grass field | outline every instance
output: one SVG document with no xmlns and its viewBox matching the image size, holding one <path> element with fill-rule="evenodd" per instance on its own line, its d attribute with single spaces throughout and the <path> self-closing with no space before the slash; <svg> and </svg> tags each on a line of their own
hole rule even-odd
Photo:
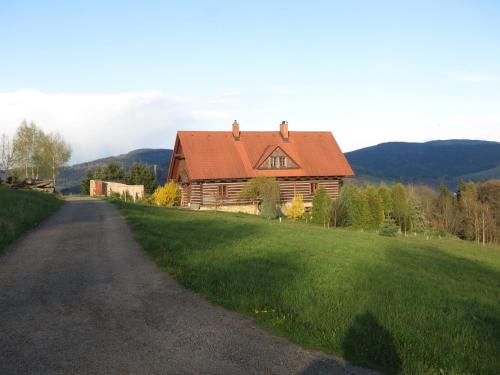
<svg viewBox="0 0 500 375">
<path fill-rule="evenodd" d="M 371 233 L 337 229 L 325 229 L 307 224 L 270 222 L 261 218 L 240 214 L 186 211 L 117 203 L 121 211 L 127 218 L 136 237 L 146 251 L 156 262 L 184 285 L 214 302 L 252 317 L 264 327 L 305 347 L 339 355 L 355 364 L 389 373 L 449 374 L 468 373 L 495 374 L 500 368 L 500 247 L 479 247 L 474 244 L 457 240 L 429 240 L 381 237 Z"/>
<path fill-rule="evenodd" d="M 17 238 L 25 231 L 39 224 L 45 218 L 57 210 L 63 202 L 56 196 L 52 194 L 38 192 L 15 190 L 4 187 L 0 187 L 0 251 Z"/>
</svg>

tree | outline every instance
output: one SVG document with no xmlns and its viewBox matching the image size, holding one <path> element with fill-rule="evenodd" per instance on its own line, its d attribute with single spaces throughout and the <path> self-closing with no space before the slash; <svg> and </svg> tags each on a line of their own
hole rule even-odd
<svg viewBox="0 0 500 375">
<path fill-rule="evenodd" d="M 312 223 L 319 224 L 325 226 L 329 226 L 330 224 L 332 201 L 328 193 L 323 187 L 319 187 L 315 192 L 313 199 L 312 206 Z"/>
<path fill-rule="evenodd" d="M 269 219 L 275 219 L 279 216 L 279 212 L 276 200 L 274 199 L 272 195 L 264 195 L 264 197 L 261 204 L 261 215 L 266 218 Z"/>
<path fill-rule="evenodd" d="M 487 213 L 485 211 L 485 227 L 483 231 L 485 242 L 500 242 L 500 180 L 491 180 L 479 183 L 477 187 L 477 194 L 479 201 L 483 204 L 488 206 Z"/>
<path fill-rule="evenodd" d="M 125 169 L 114 162 L 110 162 L 103 168 L 99 172 L 99 179 L 110 181 L 116 181 L 125 182 L 126 180 L 126 173 Z M 97 174 L 96 177 L 97 179 Z"/>
<path fill-rule="evenodd" d="M 81 179 L 80 184 L 80 191 L 82 195 L 90 195 L 90 180 L 91 180 L 95 179 L 94 174 L 89 168 L 85 173 L 84 177 Z"/>
<path fill-rule="evenodd" d="M 43 137 L 43 145 L 42 147 L 44 160 L 46 160 L 51 172 L 54 189 L 56 189 L 56 177 L 58 174 L 60 168 L 67 164 L 71 156 L 72 152 L 70 145 L 66 143 L 59 133 L 52 133 L 48 135 Z"/>
<path fill-rule="evenodd" d="M 160 206 L 167 207 L 171 207 L 175 206 L 179 204 L 180 196 L 181 194 L 180 189 L 177 183 L 173 181 L 171 181 L 166 184 L 157 188 L 152 195 L 152 199 L 155 204 Z"/>
<path fill-rule="evenodd" d="M 393 185 L 391 192 L 392 202 L 392 215 L 395 220 L 402 230 L 406 236 L 406 234 L 408 227 L 408 222 L 410 211 L 405 189 L 401 182 Z"/>
<path fill-rule="evenodd" d="M 385 183 L 382 182 L 379 187 L 378 193 L 381 201 L 383 212 L 384 210 L 384 216 L 386 217 L 392 213 L 392 199 L 391 192 Z"/>
<path fill-rule="evenodd" d="M 356 227 L 364 228 L 368 228 L 370 225 L 370 211 L 368 206 L 368 202 L 366 198 L 366 195 L 364 190 L 360 188 L 352 187 L 351 192 L 352 210 L 352 225 Z"/>
<path fill-rule="evenodd" d="M 383 236 L 394 237 L 396 236 L 399 230 L 399 226 L 397 225 L 392 217 L 386 216 L 382 225 L 379 231 L 379 235 Z"/>
<path fill-rule="evenodd" d="M 302 219 L 304 216 L 305 211 L 303 198 L 302 194 L 296 192 L 290 206 L 287 211 L 287 215 L 289 219 L 294 220 Z"/>
<path fill-rule="evenodd" d="M 150 194 L 154 191 L 158 184 L 156 178 L 153 168 L 144 163 L 133 163 L 130 169 L 128 180 L 130 184 L 140 185 L 144 185 L 145 192 Z"/>
<path fill-rule="evenodd" d="M 37 165 L 41 164 L 43 159 L 41 155 L 42 149 L 41 144 L 44 135 L 42 130 L 37 127 L 32 121 L 29 126 L 25 119 L 18 128 L 15 135 L 13 143 L 13 149 L 15 158 L 24 172 L 25 178 L 29 178 L 31 173 L 31 178 L 35 179 L 35 170 Z"/>
<path fill-rule="evenodd" d="M 456 234 L 459 220 L 458 219 L 458 210 L 457 203 L 453 195 L 444 184 L 441 184 L 438 196 L 435 204 L 436 208 L 434 217 L 436 221 L 435 226 L 439 229 L 448 233 Z"/>
<path fill-rule="evenodd" d="M 422 203 L 418 195 L 414 192 L 413 186 L 409 186 L 408 199 L 409 216 L 408 220 L 410 229 L 415 232 L 424 232 L 428 225 L 428 221 L 425 215 Z"/>
<path fill-rule="evenodd" d="M 352 191 L 353 187 L 349 185 L 343 186 L 340 192 L 339 197 L 332 202 L 332 219 L 334 227 L 344 227 L 352 225 L 353 221 L 352 198 Z"/>
<path fill-rule="evenodd" d="M 240 193 L 238 194 L 238 198 L 244 200 L 252 202 L 252 204 L 256 206 L 261 202 L 261 214 L 264 206 L 264 201 L 266 200 L 265 208 L 271 207 L 275 207 L 270 214 L 276 213 L 276 218 L 278 211 L 277 205 L 280 203 L 280 190 L 279 185 L 275 178 L 264 176 L 259 176 L 248 181 L 244 184 Z"/>
<path fill-rule="evenodd" d="M 9 138 L 6 134 L 2 134 L 1 138 L 0 151 L 0 177 L 2 177 L 2 173 L 5 180 L 10 176 L 10 171 L 14 165 L 14 158 L 13 147 L 12 143 Z"/>
<path fill-rule="evenodd" d="M 380 227 L 384 220 L 384 210 L 382 198 L 380 197 L 378 189 L 373 186 L 374 185 L 369 185 L 366 189 L 366 198 L 368 206 L 369 216 L 369 226 L 376 229 Z"/>
</svg>

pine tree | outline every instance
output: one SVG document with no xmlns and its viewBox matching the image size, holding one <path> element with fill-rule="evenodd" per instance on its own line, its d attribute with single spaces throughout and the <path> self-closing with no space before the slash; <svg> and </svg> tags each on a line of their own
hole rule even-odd
<svg viewBox="0 0 500 375">
<path fill-rule="evenodd" d="M 156 178 L 153 168 L 144 163 L 133 163 L 130 169 L 128 180 L 129 184 L 139 185 L 143 185 L 146 193 L 150 194 L 154 191 L 158 184 Z"/>
</svg>

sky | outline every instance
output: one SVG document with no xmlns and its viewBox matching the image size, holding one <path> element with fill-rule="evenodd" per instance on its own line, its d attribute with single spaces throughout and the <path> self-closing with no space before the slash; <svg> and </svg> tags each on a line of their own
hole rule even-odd
<svg viewBox="0 0 500 375">
<path fill-rule="evenodd" d="M 0 4 L 0 132 L 12 136 L 23 119 L 34 122 L 47 132 L 59 131 L 73 147 L 72 164 L 139 148 L 173 148 L 176 130 L 230 130 L 232 121 L 237 119 L 242 130 L 277 130 L 281 121 L 288 120 L 290 130 L 331 130 L 344 152 L 388 141 L 425 141 L 433 139 L 480 139 L 500 141 L 500 1 L 250 1 L 43 1 L 3 0 Z"/>
</svg>

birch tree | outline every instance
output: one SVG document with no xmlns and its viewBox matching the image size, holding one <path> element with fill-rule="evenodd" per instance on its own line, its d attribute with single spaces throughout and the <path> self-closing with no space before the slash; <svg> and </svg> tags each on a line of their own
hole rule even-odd
<svg viewBox="0 0 500 375">
<path fill-rule="evenodd" d="M 38 169 L 42 163 L 42 143 L 44 136 L 43 131 L 37 127 L 35 123 L 31 122 L 29 125 L 25 119 L 18 128 L 14 137 L 13 146 L 14 155 L 16 160 L 23 171 L 26 179 L 30 178 L 35 179 L 37 176 L 37 165 Z"/>
<path fill-rule="evenodd" d="M 70 145 L 66 143 L 59 133 L 51 133 L 43 137 L 43 148 L 42 146 L 44 160 L 45 160 L 49 168 L 54 186 L 54 190 L 56 187 L 56 178 L 58 174 L 60 168 L 66 165 L 69 160 L 71 156 L 72 152 Z"/>
<path fill-rule="evenodd" d="M 7 179 L 14 164 L 14 158 L 13 147 L 12 143 L 9 138 L 6 134 L 2 134 L 0 148 L 1 146 L 0 161 L 0 172 L 4 174 L 4 179 Z"/>
</svg>

